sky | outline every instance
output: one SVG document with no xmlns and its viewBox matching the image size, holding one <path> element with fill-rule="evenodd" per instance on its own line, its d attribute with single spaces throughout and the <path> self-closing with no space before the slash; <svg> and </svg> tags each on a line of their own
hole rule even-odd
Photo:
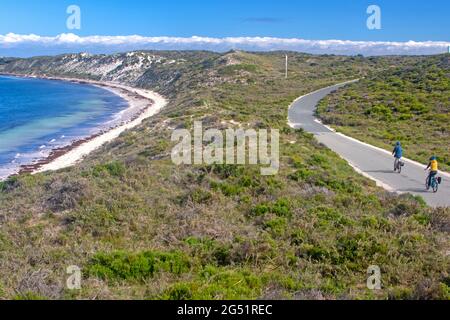
<svg viewBox="0 0 450 320">
<path fill-rule="evenodd" d="M 279 49 L 305 51 L 314 53 L 373 54 L 394 54 L 399 53 L 414 54 L 443 52 L 450 43 L 450 1 L 446 0 L 277 0 L 200 0 L 196 1 L 164 0 L 0 0 L 0 55 L 28 56 L 35 54 L 53 54 L 65 52 L 92 51 L 93 53 L 143 49 L 203 49 L 221 51 L 232 49 L 261 50 L 275 50 Z M 380 7 L 380 29 L 369 29 L 366 24 L 370 15 L 366 10 L 371 4 Z M 68 29 L 67 22 L 69 15 L 67 9 L 71 4 L 80 7 L 80 29 Z"/>
</svg>

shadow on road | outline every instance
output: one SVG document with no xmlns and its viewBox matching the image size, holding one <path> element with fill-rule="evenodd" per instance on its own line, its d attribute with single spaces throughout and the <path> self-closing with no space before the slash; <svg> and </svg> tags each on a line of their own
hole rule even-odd
<svg viewBox="0 0 450 320">
<path fill-rule="evenodd" d="M 431 193 L 431 192 L 424 189 L 418 188 L 411 188 L 407 189 L 402 189 L 397 191 L 402 192 L 409 193 L 407 192 L 421 193 L 425 194 L 430 193 Z"/>
<path fill-rule="evenodd" d="M 370 170 L 368 171 L 364 171 L 367 173 L 380 173 L 395 174 L 399 174 L 397 173 L 396 173 L 392 170 Z"/>
</svg>

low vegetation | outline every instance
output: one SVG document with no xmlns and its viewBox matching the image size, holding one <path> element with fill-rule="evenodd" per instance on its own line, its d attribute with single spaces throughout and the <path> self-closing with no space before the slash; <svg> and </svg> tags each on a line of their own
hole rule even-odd
<svg viewBox="0 0 450 320">
<path fill-rule="evenodd" d="M 444 170 L 450 171 L 450 54 L 431 57 L 419 57 L 413 61 L 398 65 L 374 74 L 337 92 L 323 100 L 318 111 L 321 118 L 341 132 L 386 149 L 392 149 L 396 141 L 401 141 L 404 146 L 406 156 L 426 164 L 431 155 L 436 155 Z"/>
<path fill-rule="evenodd" d="M 316 89 L 346 80 L 366 76 L 409 58 L 376 58 L 321 56 L 291 54 L 290 78 L 284 80 L 284 53 L 257 53 L 230 52 L 223 55 L 200 53 L 194 66 L 169 86 L 173 89 L 169 106 L 160 114 L 103 147 L 77 166 L 56 172 L 16 177 L 0 184 L 0 298 L 35 299 L 45 298 L 58 299 L 310 299 L 448 299 L 450 284 L 448 250 L 450 225 L 448 209 L 430 209 L 421 199 L 408 195 L 397 196 L 386 192 L 355 172 L 338 156 L 318 143 L 311 135 L 287 126 L 287 107 L 296 97 Z M 281 167 L 278 176 L 261 176 L 258 166 L 205 165 L 175 166 L 170 159 L 170 138 L 173 128 L 191 128 L 193 120 L 202 120 L 205 128 L 274 128 L 280 130 Z M 83 270 L 82 290 L 68 290 L 65 285 L 66 267 L 75 264 Z M 378 264 L 382 273 L 382 290 L 373 291 L 366 288 L 367 268 Z M 194 53 L 186 53 L 193 62 Z"/>
</svg>

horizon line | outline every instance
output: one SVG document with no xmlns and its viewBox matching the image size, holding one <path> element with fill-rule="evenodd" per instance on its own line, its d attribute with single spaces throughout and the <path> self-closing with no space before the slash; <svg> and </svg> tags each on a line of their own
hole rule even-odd
<svg viewBox="0 0 450 320">
<path fill-rule="evenodd" d="M 220 52 L 225 52 L 231 50 L 258 51 L 292 51 L 319 54 L 355 55 L 360 54 L 368 56 L 379 55 L 423 55 L 449 53 L 450 41 L 418 41 L 414 40 L 402 41 L 378 41 L 330 39 L 322 40 L 314 40 L 298 38 L 285 38 L 262 36 L 249 37 L 245 36 L 235 37 L 212 37 L 194 36 L 188 37 L 128 35 L 122 36 L 103 36 L 99 35 L 79 36 L 73 33 L 62 33 L 55 36 L 42 36 L 34 34 L 22 34 L 9 33 L 0 36 L 0 54 L 4 51 L 31 53 L 33 50 L 37 52 L 58 52 L 74 50 L 79 51 L 87 51 L 93 53 L 108 53 L 124 51 L 155 50 L 202 50 Z"/>
</svg>

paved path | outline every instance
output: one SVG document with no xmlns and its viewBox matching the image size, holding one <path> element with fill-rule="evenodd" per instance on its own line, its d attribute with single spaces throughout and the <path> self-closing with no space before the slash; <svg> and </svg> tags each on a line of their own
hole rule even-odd
<svg viewBox="0 0 450 320">
<path fill-rule="evenodd" d="M 436 194 L 425 190 L 425 181 L 427 173 L 424 171 L 425 165 L 416 162 L 408 159 L 404 159 L 405 165 L 401 174 L 393 173 L 393 158 L 390 152 L 370 145 L 336 132 L 332 129 L 320 123 L 315 116 L 315 112 L 318 102 L 332 92 L 344 86 L 349 83 L 344 83 L 319 90 L 299 98 L 292 104 L 289 110 L 289 124 L 294 128 L 302 128 L 311 133 L 322 143 L 342 157 L 360 173 L 369 178 L 376 181 L 378 185 L 383 187 L 389 191 L 401 193 L 409 193 L 423 197 L 426 202 L 431 206 L 435 207 L 450 206 L 450 174 L 444 172 L 439 174 L 444 180 Z"/>
</svg>

